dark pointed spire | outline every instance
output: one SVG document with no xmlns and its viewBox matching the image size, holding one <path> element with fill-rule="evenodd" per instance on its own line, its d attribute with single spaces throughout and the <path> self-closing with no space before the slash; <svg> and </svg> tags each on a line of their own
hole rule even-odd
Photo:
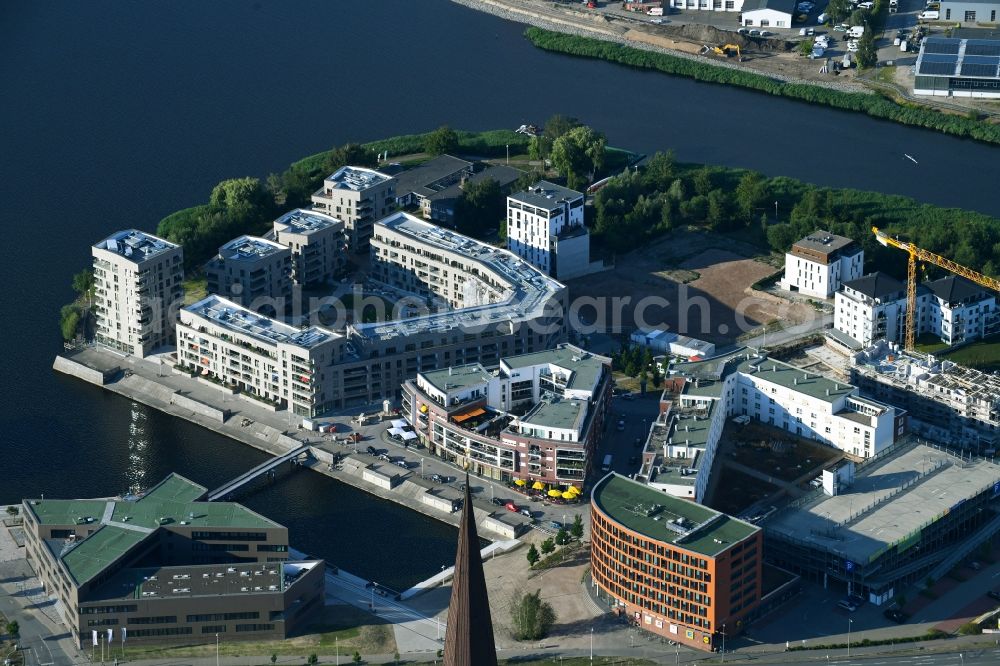
<svg viewBox="0 0 1000 666">
<path fill-rule="evenodd" d="M 495 666 L 497 662 L 490 608 L 471 497 L 469 477 L 466 473 L 465 491 L 447 623 L 444 652 L 444 666 Z"/>
</svg>

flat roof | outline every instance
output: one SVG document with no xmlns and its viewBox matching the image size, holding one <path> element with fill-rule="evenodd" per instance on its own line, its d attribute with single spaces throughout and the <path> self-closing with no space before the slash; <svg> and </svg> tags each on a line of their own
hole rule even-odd
<svg viewBox="0 0 1000 666">
<path fill-rule="evenodd" d="M 510 195 L 509 199 L 538 208 L 549 210 L 561 208 L 563 203 L 572 201 L 584 197 L 583 193 L 544 180 L 540 180 L 526 190 Z"/>
<path fill-rule="evenodd" d="M 516 369 L 546 364 L 555 365 L 569 372 L 570 376 L 566 385 L 568 389 L 584 389 L 588 390 L 594 387 L 605 365 L 610 363 L 610 359 L 592 353 L 568 343 L 561 343 L 553 349 L 501 358 L 501 367 Z"/>
<path fill-rule="evenodd" d="M 505 283 L 503 301 L 432 313 L 416 317 L 379 323 L 353 325 L 351 329 L 360 342 L 385 340 L 432 331 L 441 332 L 461 327 L 480 329 L 484 326 L 498 326 L 505 322 L 518 322 L 541 315 L 552 296 L 566 287 L 545 274 L 510 251 L 497 248 L 427 222 L 403 212 L 397 212 L 375 223 L 375 234 L 381 228 L 403 234 L 419 245 L 463 255 L 498 275 Z"/>
<path fill-rule="evenodd" d="M 271 319 L 214 294 L 210 294 L 200 301 L 184 308 L 184 310 L 210 320 L 214 323 L 228 330 L 253 337 L 268 343 L 292 345 L 308 349 L 341 336 L 329 330 L 314 326 L 302 329 Z"/>
<path fill-rule="evenodd" d="M 922 41 L 916 63 L 916 74 L 920 76 L 934 76 L 995 80 L 1000 79 L 1000 42 L 995 39 L 970 38 L 964 39 L 933 36 Z"/>
<path fill-rule="evenodd" d="M 796 249 L 829 256 L 853 245 L 856 245 L 854 240 L 846 237 L 840 236 L 824 230 L 817 230 L 804 238 L 794 243 L 792 247 L 793 254 Z"/>
<path fill-rule="evenodd" d="M 502 188 L 509 186 L 517 180 L 524 172 L 517 168 L 504 165 L 492 165 L 474 174 L 466 180 L 465 184 L 469 185 L 492 179 Z M 454 183 L 449 186 L 428 196 L 431 201 L 439 201 L 451 199 L 457 199 L 462 196 L 464 190 L 461 183 Z"/>
<path fill-rule="evenodd" d="M 837 496 L 821 495 L 818 499 L 799 507 L 780 511 L 767 521 L 767 530 L 842 556 L 860 564 L 867 564 L 888 547 L 912 535 L 933 521 L 943 517 L 952 508 L 1000 481 L 1000 465 L 984 460 L 962 461 L 948 453 L 921 443 L 901 449 L 881 462 L 870 463 L 857 472 L 854 484 Z"/>
<path fill-rule="evenodd" d="M 454 390 L 467 388 L 479 384 L 487 382 L 492 378 L 492 374 L 479 363 L 475 363 L 466 365 L 431 371 L 427 371 L 419 373 L 427 383 L 439 390 L 447 393 Z"/>
<path fill-rule="evenodd" d="M 290 253 L 289 248 L 276 242 L 259 237 L 244 235 L 231 240 L 219 248 L 219 255 L 227 261 L 254 261 L 281 253 Z"/>
<path fill-rule="evenodd" d="M 520 423 L 544 427 L 575 430 L 579 430 L 587 411 L 587 401 L 579 399 L 556 399 L 544 399 L 535 404 L 533 408 L 520 419 Z"/>
<path fill-rule="evenodd" d="M 274 221 L 275 228 L 284 227 L 280 230 L 298 234 L 308 235 L 327 228 L 344 225 L 343 221 L 329 215 L 316 211 L 297 208 L 286 213 Z"/>
<path fill-rule="evenodd" d="M 138 263 L 152 258 L 167 251 L 175 249 L 180 246 L 169 241 L 136 229 L 130 229 L 117 232 L 97 243 L 92 247 L 112 252 Z"/>
<path fill-rule="evenodd" d="M 447 154 L 440 155 L 417 166 L 397 174 L 396 193 L 397 197 L 413 193 L 422 196 L 431 196 L 449 187 L 447 185 L 443 187 L 438 184 L 439 181 L 452 177 L 461 172 L 472 170 L 473 163 Z"/>
<path fill-rule="evenodd" d="M 592 492 L 592 502 L 610 518 L 625 527 L 649 538 L 710 557 L 715 557 L 736 543 L 744 540 L 760 531 L 758 527 L 696 503 L 671 496 L 615 473 L 610 473 L 598 482 Z M 676 523 L 679 518 L 683 524 Z"/>
<path fill-rule="evenodd" d="M 339 189 L 355 191 L 363 191 L 381 184 L 392 179 L 393 177 L 372 169 L 353 166 L 344 166 L 325 179 L 324 185 Z"/>
<path fill-rule="evenodd" d="M 842 397 L 852 395 L 856 389 L 853 385 L 828 378 L 815 372 L 809 372 L 783 362 L 764 357 L 752 357 L 741 362 L 738 367 L 739 371 L 763 381 L 770 382 L 815 398 L 823 399 L 828 402 L 833 402 Z"/>
<path fill-rule="evenodd" d="M 318 561 L 285 562 L 222 564 L 135 568 L 126 569 L 118 573 L 87 597 L 86 603 L 116 599 L 170 598 L 204 596 L 263 594 L 281 594 L 299 579 L 304 572 L 317 565 Z"/>
</svg>

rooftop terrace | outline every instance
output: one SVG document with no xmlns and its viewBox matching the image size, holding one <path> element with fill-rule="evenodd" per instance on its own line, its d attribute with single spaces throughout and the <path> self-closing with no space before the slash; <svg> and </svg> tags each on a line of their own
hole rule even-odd
<svg viewBox="0 0 1000 666">
<path fill-rule="evenodd" d="M 220 247 L 219 254 L 227 261 L 254 261 L 285 252 L 289 252 L 287 247 L 273 241 L 258 237 L 243 235 L 226 243 Z"/>
<path fill-rule="evenodd" d="M 784 510 L 774 515 L 767 523 L 767 530 L 797 541 L 804 541 L 858 563 L 869 563 L 887 548 L 910 537 L 930 523 L 943 517 L 955 506 L 1000 482 L 1000 466 L 984 460 L 965 462 L 947 453 L 922 444 L 901 448 L 882 462 L 873 462 L 859 471 L 852 486 L 841 494 L 831 497 L 823 495 L 803 506 Z"/>
<path fill-rule="evenodd" d="M 344 166 L 324 180 L 324 187 L 330 187 L 337 189 L 356 191 L 362 191 L 376 186 L 392 179 L 392 177 L 372 169 L 350 166 Z"/>
<path fill-rule="evenodd" d="M 336 226 L 343 226 L 343 222 L 331 216 L 315 211 L 300 209 L 294 209 L 284 214 L 274 222 L 275 227 L 282 231 L 306 235 L 328 228 Z"/>
<path fill-rule="evenodd" d="M 538 208 L 549 210 L 561 207 L 563 203 L 582 198 L 582 193 L 547 181 L 541 180 L 527 190 L 510 195 L 510 199 Z"/>
<path fill-rule="evenodd" d="M 523 424 L 548 428 L 555 428 L 579 431 L 582 427 L 585 418 L 587 414 L 587 402 L 583 400 L 553 398 L 555 399 L 544 399 L 535 404 L 520 420 Z"/>
<path fill-rule="evenodd" d="M 228 300 L 212 294 L 198 302 L 184 308 L 184 310 L 207 319 L 232 332 L 250 336 L 269 344 L 287 344 L 309 349 L 340 336 L 330 331 L 315 326 L 303 329 L 297 328 L 276 320 L 265 317 Z"/>
<path fill-rule="evenodd" d="M 611 519 L 627 528 L 652 539 L 710 557 L 714 557 L 733 545 L 757 533 L 760 528 L 693 502 L 673 497 L 612 472 L 598 482 L 592 493 L 593 504 Z"/>
<path fill-rule="evenodd" d="M 502 358 L 501 363 L 501 368 L 514 370 L 522 368 L 548 364 L 556 366 L 569 372 L 570 376 L 566 385 L 568 389 L 590 390 L 594 388 L 606 363 L 610 365 L 610 359 L 590 353 L 568 344 L 562 343 L 553 349 Z"/>
<path fill-rule="evenodd" d="M 492 378 L 492 374 L 479 363 L 465 365 L 430 371 L 421 372 L 420 374 L 428 384 L 446 393 L 467 388 L 488 382 Z"/>
<path fill-rule="evenodd" d="M 179 247 L 178 245 L 139 230 L 132 229 L 118 232 L 95 244 L 94 248 L 110 251 L 138 263 L 152 258 L 162 253 Z"/>
</svg>

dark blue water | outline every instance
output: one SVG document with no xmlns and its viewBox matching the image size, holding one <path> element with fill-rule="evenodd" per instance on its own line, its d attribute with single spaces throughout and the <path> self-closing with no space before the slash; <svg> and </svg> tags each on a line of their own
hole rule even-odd
<svg viewBox="0 0 1000 666">
<path fill-rule="evenodd" d="M 789 101 L 536 51 L 519 36 L 523 27 L 464 9 L 444 0 L 294 3 L 231 1 L 3 3 L 0 7 L 0 219 L 4 235 L 2 273 L 6 312 L 0 334 L 5 360 L 0 392 L 0 503 L 27 496 L 93 496 L 150 484 L 173 470 L 211 487 L 260 462 L 262 454 L 182 421 L 161 415 L 49 370 L 59 348 L 58 307 L 71 298 L 70 275 L 89 264 L 89 245 L 120 227 L 151 229 L 172 210 L 203 202 L 219 179 L 279 171 L 293 160 L 338 144 L 430 129 L 444 123 L 473 130 L 542 122 L 554 112 L 572 114 L 607 132 L 611 144 L 648 152 L 674 147 L 679 159 L 743 166 L 831 185 L 875 189 L 1000 215 L 995 185 L 1000 150 L 992 147 Z M 247 505 L 290 526 L 295 545 L 397 588 L 436 572 L 454 554 L 454 530 L 321 477 L 302 473 L 246 497 Z"/>
</svg>

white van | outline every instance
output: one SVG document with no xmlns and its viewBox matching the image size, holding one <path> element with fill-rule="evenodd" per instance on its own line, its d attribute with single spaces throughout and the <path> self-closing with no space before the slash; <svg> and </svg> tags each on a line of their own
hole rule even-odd
<svg viewBox="0 0 1000 666">
<path fill-rule="evenodd" d="M 863 35 L 865 30 L 865 26 L 851 26 L 847 32 L 848 36 L 855 39 L 859 39 Z"/>
<path fill-rule="evenodd" d="M 821 25 L 826 23 L 829 17 L 826 13 L 821 13 L 817 18 L 817 24 Z"/>
<path fill-rule="evenodd" d="M 921 12 L 918 16 L 918 20 L 925 21 L 934 21 L 939 20 L 940 12 L 936 10 L 926 10 Z"/>
<path fill-rule="evenodd" d="M 607 454 L 604 458 L 602 466 L 602 472 L 609 472 L 611 469 L 613 458 L 611 454 Z"/>
</svg>

